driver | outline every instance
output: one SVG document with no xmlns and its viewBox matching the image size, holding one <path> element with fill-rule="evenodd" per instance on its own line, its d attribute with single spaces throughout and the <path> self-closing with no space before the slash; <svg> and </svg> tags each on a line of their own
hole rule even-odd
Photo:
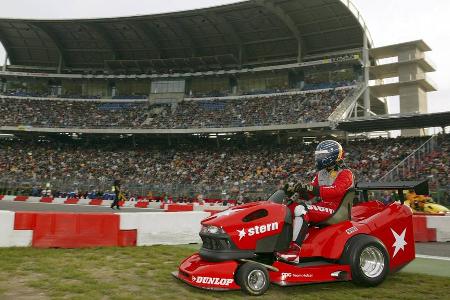
<svg viewBox="0 0 450 300">
<path fill-rule="evenodd" d="M 315 152 L 315 159 L 316 167 L 318 171 L 311 183 L 307 184 L 299 183 L 291 187 L 286 187 L 285 189 L 288 195 L 296 192 L 302 198 L 308 200 L 315 198 L 312 204 L 308 205 L 303 202 L 290 204 L 289 207 L 295 216 L 293 226 L 293 240 L 288 250 L 277 253 L 278 257 L 289 262 L 298 262 L 300 257 L 300 252 L 302 243 L 306 236 L 309 224 L 316 224 L 324 221 L 334 214 L 335 211 L 339 206 L 344 196 L 348 190 L 354 186 L 354 177 L 352 172 L 344 165 L 343 160 L 344 153 L 342 147 L 338 142 L 331 140 L 320 142 Z"/>
</svg>

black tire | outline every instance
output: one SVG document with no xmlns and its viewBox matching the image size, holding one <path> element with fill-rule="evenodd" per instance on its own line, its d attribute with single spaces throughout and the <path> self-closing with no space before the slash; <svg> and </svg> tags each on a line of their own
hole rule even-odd
<svg viewBox="0 0 450 300">
<path fill-rule="evenodd" d="M 270 285 L 270 279 L 269 274 L 266 268 L 258 264 L 250 262 L 247 262 L 240 266 L 236 273 L 235 281 L 239 284 L 243 292 L 251 296 L 259 296 L 264 294 L 268 289 Z"/>
<path fill-rule="evenodd" d="M 357 285 L 364 286 L 376 286 L 383 282 L 389 273 L 389 255 L 383 243 L 374 237 L 366 235 L 357 235 L 348 241 L 340 262 L 341 263 L 350 265 L 353 282 Z M 363 262 L 367 260 L 367 264 Z"/>
</svg>

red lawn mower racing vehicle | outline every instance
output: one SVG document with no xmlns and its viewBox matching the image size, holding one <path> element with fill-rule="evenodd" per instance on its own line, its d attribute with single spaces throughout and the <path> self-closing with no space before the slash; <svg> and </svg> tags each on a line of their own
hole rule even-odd
<svg viewBox="0 0 450 300">
<path fill-rule="evenodd" d="M 289 263 L 278 259 L 275 253 L 287 249 L 292 239 L 292 227 L 293 219 L 290 211 L 285 204 L 286 196 L 282 190 L 276 192 L 266 202 L 256 202 L 234 207 L 203 220 L 200 234 L 203 244 L 199 252 L 184 260 L 177 271 L 172 273 L 175 277 L 194 287 L 212 290 L 241 290 L 250 295 L 263 295 L 271 283 L 283 286 L 351 280 L 358 285 L 375 286 L 383 282 L 388 274 L 399 270 L 415 258 L 415 249 L 411 209 L 403 204 L 403 190 L 414 189 L 417 194 L 428 194 L 428 182 L 419 182 L 374 183 L 358 184 L 356 188 L 348 191 L 335 213 L 327 220 L 319 224 L 310 224 L 308 234 L 302 245 L 299 263 Z M 368 201 L 368 190 L 399 190 L 401 203 L 393 203 L 386 206 L 378 201 Z M 363 200 L 353 206 L 356 191 Z"/>
</svg>

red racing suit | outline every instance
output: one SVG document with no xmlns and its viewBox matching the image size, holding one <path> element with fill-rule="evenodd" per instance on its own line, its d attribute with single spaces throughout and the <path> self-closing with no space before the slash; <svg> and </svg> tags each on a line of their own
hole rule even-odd
<svg viewBox="0 0 450 300">
<path fill-rule="evenodd" d="M 354 176 L 350 169 L 340 169 L 342 170 L 328 172 L 327 170 L 322 170 L 317 173 L 311 184 L 314 186 L 319 188 L 320 200 L 316 203 L 307 205 L 308 210 L 305 216 L 305 221 L 308 223 L 319 223 L 325 220 L 332 215 L 339 206 L 345 194 L 350 188 L 354 187 Z M 299 204 L 295 202 L 289 206 L 293 216 L 295 208 Z M 310 200 L 314 197 L 311 193 L 309 195 Z"/>
</svg>

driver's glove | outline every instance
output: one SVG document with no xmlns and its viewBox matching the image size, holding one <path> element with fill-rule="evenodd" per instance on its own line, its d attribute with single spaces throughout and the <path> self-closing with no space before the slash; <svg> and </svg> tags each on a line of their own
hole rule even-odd
<svg viewBox="0 0 450 300">
<path fill-rule="evenodd" d="M 314 196 L 320 196 L 320 191 L 318 186 L 316 186 L 309 184 L 299 183 L 294 186 L 294 191 L 300 194 L 304 194 L 309 193 L 313 195 Z"/>
<path fill-rule="evenodd" d="M 283 189 L 289 199 L 291 197 L 295 194 L 294 187 L 294 186 L 289 184 L 285 184 L 283 188 Z"/>
</svg>

